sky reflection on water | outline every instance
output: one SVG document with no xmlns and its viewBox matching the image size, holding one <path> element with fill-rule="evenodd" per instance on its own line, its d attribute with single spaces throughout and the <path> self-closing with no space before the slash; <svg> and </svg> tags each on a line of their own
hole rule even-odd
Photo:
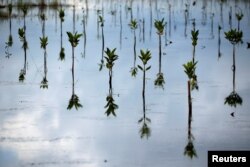
<svg viewBox="0 0 250 167">
<path fill-rule="evenodd" d="M 144 1 L 144 11 L 142 5 L 142 1 L 134 1 L 132 8 L 134 18 L 139 19 L 145 18 L 145 42 L 143 42 L 141 29 L 136 29 L 137 41 L 137 54 L 141 48 L 151 50 L 152 58 L 148 63 L 153 67 L 147 72 L 146 85 L 146 112 L 151 121 L 148 125 L 151 130 L 151 137 L 141 139 L 140 132 L 141 125 L 137 121 L 143 116 L 142 81 L 142 74 L 139 70 L 136 78 L 131 77 L 130 69 L 133 65 L 133 33 L 128 25 L 130 21 L 129 1 L 123 3 L 104 1 L 104 21 L 105 47 L 117 48 L 118 59 L 113 68 L 113 95 L 119 107 L 116 111 L 117 117 L 105 116 L 106 97 L 109 91 L 108 69 L 98 70 L 102 52 L 102 40 L 98 38 L 97 17 L 97 10 L 102 8 L 102 1 L 89 2 L 89 9 L 86 24 L 86 56 L 82 57 L 84 50 L 84 38 L 81 37 L 79 44 L 75 49 L 75 89 L 83 107 L 77 110 L 67 110 L 68 103 L 72 94 L 71 49 L 66 32 L 73 31 L 73 7 L 65 7 L 65 20 L 62 25 L 63 29 L 63 46 L 65 50 L 65 61 L 59 61 L 60 45 L 60 21 L 57 10 L 48 9 L 44 11 L 47 17 L 45 33 L 48 37 L 47 54 L 47 71 L 48 89 L 40 89 L 40 83 L 44 75 L 44 52 L 40 45 L 39 39 L 42 35 L 42 24 L 38 17 L 38 8 L 29 9 L 26 21 L 26 30 L 29 47 L 27 51 L 27 66 L 26 77 L 23 83 L 18 81 L 19 71 L 23 68 L 24 60 L 24 54 L 18 34 L 18 28 L 23 27 L 23 17 L 12 17 L 12 27 L 13 45 L 8 50 L 12 54 L 9 58 L 5 57 L 5 43 L 9 35 L 9 19 L 0 18 L 0 30 L 1 34 L 0 51 L 0 130 L 0 166 L 12 167 L 19 166 L 154 166 L 173 166 L 177 167 L 188 166 L 203 166 L 207 164 L 207 150 L 250 150 L 250 122 L 249 105 L 250 91 L 249 67 L 250 57 L 246 42 L 250 42 L 249 33 L 249 1 L 239 1 L 235 9 L 235 1 L 228 1 L 222 4 L 223 9 L 221 18 L 219 1 L 198 1 L 195 7 L 191 4 L 186 30 L 187 37 L 185 37 L 185 22 L 184 13 L 186 1 L 157 1 L 152 1 L 152 27 L 150 21 L 150 1 Z M 196 28 L 200 31 L 196 52 L 197 68 L 196 73 L 198 77 L 199 91 L 192 91 L 192 107 L 193 111 L 192 132 L 194 138 L 193 143 L 197 153 L 197 158 L 191 159 L 184 155 L 184 149 L 188 142 L 188 111 L 187 78 L 182 65 L 192 59 L 192 48 L 190 32 L 192 28 L 192 18 L 196 18 Z M 244 16 L 241 22 L 241 28 L 244 34 L 243 43 L 236 46 L 236 90 L 243 100 L 243 104 L 235 108 L 224 105 L 225 97 L 229 95 L 233 88 L 232 55 L 233 46 L 224 37 L 224 32 L 229 30 L 228 15 L 232 6 L 232 24 L 236 29 L 235 12 L 242 8 Z M 163 89 L 155 88 L 154 81 L 158 72 L 158 37 L 153 26 L 154 19 L 161 19 L 163 16 L 167 22 L 167 39 L 173 43 L 163 47 L 162 68 L 166 82 Z M 76 11 L 76 31 L 82 33 L 83 8 L 86 15 L 86 2 L 79 2 Z M 221 38 L 221 50 L 222 56 L 218 60 L 218 24 L 222 25 Z M 169 4 L 171 4 L 171 26 L 169 18 Z M 214 12 L 213 23 L 213 29 L 211 29 L 211 16 Z M 17 10 L 13 7 L 13 15 L 18 14 Z M 235 111 L 235 118 L 229 115 Z M 112 10 L 116 11 L 116 15 L 111 15 Z M 161 41 L 165 43 L 165 33 Z M 122 28 L 119 22 L 122 18 Z M 138 57 L 136 64 L 140 64 Z M 206 8 L 201 9 L 204 3 Z"/>
</svg>

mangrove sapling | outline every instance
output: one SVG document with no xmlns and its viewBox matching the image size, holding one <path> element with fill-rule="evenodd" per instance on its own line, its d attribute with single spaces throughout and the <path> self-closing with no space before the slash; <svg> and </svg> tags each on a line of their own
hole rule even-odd
<svg viewBox="0 0 250 167">
<path fill-rule="evenodd" d="M 198 42 L 198 40 L 199 30 L 196 30 L 195 25 L 196 25 L 195 23 L 195 19 L 193 22 L 193 30 L 191 30 L 191 35 L 193 50 L 193 54 L 192 61 L 194 65 L 195 61 L 195 58 L 196 46 Z M 194 75 L 192 82 L 191 88 L 192 90 L 194 89 L 198 90 L 199 89 L 198 85 L 197 76 L 198 75 Z M 194 73 L 195 74 L 195 70 Z"/>
<path fill-rule="evenodd" d="M 74 71 L 74 60 L 75 56 L 74 53 L 74 49 L 78 44 L 80 39 L 79 39 L 82 35 L 83 34 L 78 34 L 76 31 L 75 33 L 67 32 L 68 38 L 69 41 L 72 47 L 72 95 L 69 101 L 69 103 L 67 109 L 70 110 L 71 110 L 74 106 L 77 111 L 79 107 L 80 108 L 83 106 L 80 103 L 80 102 L 79 98 L 75 92 L 75 88 Z"/>
<path fill-rule="evenodd" d="M 238 28 L 237 30 L 239 31 L 240 29 L 240 21 L 242 20 L 243 16 L 244 16 L 242 12 L 238 13 L 235 14 L 235 15 L 237 19 L 238 25 L 237 29 Z"/>
<path fill-rule="evenodd" d="M 146 113 L 145 98 L 145 89 L 146 71 L 148 71 L 151 67 L 152 66 L 147 66 L 148 61 L 151 59 L 151 53 L 148 49 L 147 51 L 140 50 L 140 55 L 139 57 L 143 65 L 138 65 L 138 67 L 143 73 L 143 87 L 142 91 L 143 107 L 143 116 L 138 122 L 138 123 L 142 123 L 142 126 L 139 132 L 140 132 L 141 139 L 142 138 L 146 137 L 148 138 L 151 134 L 151 130 L 148 125 L 151 121 L 150 119 L 146 117 Z"/>
<path fill-rule="evenodd" d="M 60 9 L 59 11 L 60 25 L 60 41 L 61 39 L 60 44 L 61 47 L 60 48 L 59 59 L 62 60 L 60 61 L 65 60 L 65 50 L 63 46 L 63 39 L 62 41 L 63 36 L 62 29 L 63 29 L 62 24 L 64 21 L 65 13 L 63 9 Z"/>
<path fill-rule="evenodd" d="M 192 114 L 192 104 L 191 89 L 193 84 L 196 77 L 195 71 L 196 69 L 197 62 L 190 61 L 185 64 L 183 64 L 184 70 L 188 78 L 187 84 L 188 94 L 188 144 L 186 146 L 184 150 L 184 155 L 186 155 L 190 157 L 192 159 L 193 157 L 197 157 L 196 151 L 194 147 L 193 142 L 194 138 L 191 132 L 191 128 Z"/>
<path fill-rule="evenodd" d="M 105 46 L 104 41 L 105 43 L 104 34 L 104 20 L 102 16 L 99 16 L 99 23 L 101 28 L 102 38 L 102 52 L 101 63 L 99 65 L 99 71 L 101 71 L 104 65 L 104 48 Z"/>
<path fill-rule="evenodd" d="M 146 117 L 146 112 L 145 97 L 145 93 L 146 75 L 146 71 L 148 71 L 151 67 L 152 66 L 147 66 L 148 61 L 151 59 L 151 52 L 148 50 L 145 51 L 143 50 L 140 51 L 140 55 L 139 57 L 142 63 L 142 67 L 141 65 L 138 65 L 138 67 L 143 73 L 142 91 L 143 109 L 143 116 L 138 122 L 138 123 L 142 123 L 142 126 L 139 132 L 140 132 L 141 139 L 142 138 L 146 137 L 148 138 L 151 134 L 151 130 L 148 125 L 151 121 L 150 119 Z"/>
<path fill-rule="evenodd" d="M 133 47 L 134 55 L 134 63 L 133 68 L 132 66 L 130 73 L 131 71 L 131 76 L 136 77 L 138 69 L 137 70 L 136 63 L 136 29 L 138 28 L 138 24 L 136 20 L 136 19 L 132 20 L 131 20 L 129 24 L 130 27 L 133 32 L 134 38 L 134 43 Z"/>
<path fill-rule="evenodd" d="M 113 97 L 112 82 L 113 69 L 114 63 L 118 58 L 118 54 L 117 56 L 115 52 L 116 50 L 116 48 L 112 50 L 108 48 L 107 48 L 105 52 L 106 56 L 104 57 L 106 60 L 106 67 L 109 71 L 109 93 L 107 97 L 106 98 L 107 104 L 103 107 L 108 109 L 106 111 L 105 113 L 108 117 L 111 113 L 114 116 L 116 116 L 115 110 L 118 109 L 118 105 L 114 103 L 116 102 L 115 101 Z"/>
<path fill-rule="evenodd" d="M 164 88 L 164 86 L 165 82 L 163 73 L 161 71 L 161 67 L 162 55 L 161 36 L 163 35 L 164 31 L 165 24 L 164 22 L 164 18 L 161 20 L 155 20 L 154 25 L 157 31 L 157 32 L 159 39 L 159 71 L 158 71 L 156 80 L 154 82 L 155 86 L 157 86 L 163 88 Z"/>
<path fill-rule="evenodd" d="M 242 37 L 243 35 L 242 31 L 239 31 L 235 29 L 232 29 L 227 32 L 225 32 L 225 37 L 233 46 L 233 63 L 232 67 L 233 75 L 233 90 L 230 94 L 230 95 L 225 98 L 225 100 L 224 104 L 227 104 L 232 107 L 237 107 L 237 105 L 242 105 L 243 100 L 242 99 L 238 94 L 236 91 L 235 85 L 235 81 L 236 65 L 235 45 L 242 41 Z M 234 116 L 234 113 L 231 113 L 232 116 Z"/>
</svg>

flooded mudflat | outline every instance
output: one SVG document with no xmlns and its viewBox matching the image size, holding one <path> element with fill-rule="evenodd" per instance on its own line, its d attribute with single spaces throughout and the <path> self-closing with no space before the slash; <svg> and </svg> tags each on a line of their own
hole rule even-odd
<svg viewBox="0 0 250 167">
<path fill-rule="evenodd" d="M 14 1 L 9 5 L 10 1 L 0 1 L 0 131 L 0 166 L 8 167 L 31 166 L 58 166 L 62 167 L 77 166 L 91 166 L 126 167 L 150 166 L 198 167 L 207 165 L 207 150 L 250 150 L 250 144 L 250 80 L 249 76 L 250 50 L 250 2 L 245 0 L 233 1 L 207 0 L 197 1 L 181 0 L 175 1 L 137 0 L 53 1 Z"/>
</svg>

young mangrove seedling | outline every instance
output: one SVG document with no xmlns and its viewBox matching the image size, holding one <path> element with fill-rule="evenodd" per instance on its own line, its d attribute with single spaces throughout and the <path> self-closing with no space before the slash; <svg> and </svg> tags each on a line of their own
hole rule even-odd
<svg viewBox="0 0 250 167">
<path fill-rule="evenodd" d="M 151 52 L 148 50 L 145 51 L 141 50 L 140 49 L 140 53 L 139 57 L 143 65 L 138 65 L 138 67 L 143 73 L 143 87 L 142 91 L 143 107 L 143 116 L 138 122 L 138 123 L 142 123 L 142 126 L 139 132 L 141 137 L 142 138 L 146 137 L 148 138 L 151 134 L 151 130 L 148 125 L 151 121 L 150 119 L 146 117 L 145 97 L 145 89 L 146 71 L 148 71 L 151 67 L 152 66 L 147 66 L 148 61 L 151 59 Z"/>
<path fill-rule="evenodd" d="M 163 73 L 161 71 L 161 67 L 162 55 L 161 36 L 163 35 L 165 26 L 164 18 L 161 20 L 155 20 L 154 25 L 157 31 L 157 32 L 159 39 L 159 71 L 158 71 L 156 80 L 154 82 L 155 86 L 162 87 L 160 88 L 164 88 L 164 86 L 165 82 Z"/>
<path fill-rule="evenodd" d="M 74 87 L 75 89 L 74 73 L 74 57 L 75 59 L 74 53 L 74 49 L 78 44 L 80 39 L 79 39 L 82 35 L 83 34 L 78 34 L 76 31 L 75 33 L 67 32 L 68 38 L 69 41 L 72 47 L 72 95 L 69 101 L 69 103 L 67 109 L 70 110 L 71 110 L 74 106 L 77 111 L 79 107 L 80 108 L 83 106 L 80 103 L 79 97 L 76 95 L 75 91 Z"/>
<path fill-rule="evenodd" d="M 108 117 L 111 113 L 114 116 L 116 116 L 115 110 L 118 109 L 118 105 L 114 103 L 116 102 L 115 101 L 113 97 L 112 88 L 112 77 L 114 62 L 118 59 L 118 55 L 116 55 L 115 50 L 116 52 L 116 48 L 112 50 L 111 51 L 108 47 L 105 52 L 106 56 L 104 57 L 106 60 L 106 67 L 109 71 L 109 94 L 106 98 L 107 104 L 103 107 L 108 109 L 106 111 L 105 113 Z"/>
<path fill-rule="evenodd" d="M 225 37 L 233 46 L 233 63 L 232 67 L 233 75 L 233 90 L 230 94 L 230 95 L 225 98 L 225 100 L 224 104 L 227 104 L 232 107 L 237 107 L 237 105 L 242 105 L 243 100 L 242 99 L 236 91 L 235 88 L 235 77 L 236 67 L 235 58 L 236 60 L 235 51 L 235 45 L 242 41 L 242 37 L 243 35 L 242 31 L 239 31 L 235 29 L 232 29 L 227 32 L 225 32 Z M 233 116 L 234 114 L 235 113 L 230 114 Z"/>
<path fill-rule="evenodd" d="M 138 24 L 136 20 L 137 19 L 132 19 L 129 24 L 129 26 L 133 32 L 134 36 L 134 47 L 133 45 L 134 53 L 134 66 L 132 67 L 130 73 L 131 71 L 131 76 L 136 77 L 138 69 L 137 70 L 136 63 L 136 29 L 138 28 Z"/>
</svg>

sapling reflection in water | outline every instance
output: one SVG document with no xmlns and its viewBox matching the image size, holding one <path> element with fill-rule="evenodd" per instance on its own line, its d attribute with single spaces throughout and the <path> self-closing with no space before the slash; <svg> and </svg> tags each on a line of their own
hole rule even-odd
<svg viewBox="0 0 250 167">
<path fill-rule="evenodd" d="M 114 116 L 116 116 L 115 110 L 118 109 L 118 105 L 114 103 L 116 102 L 115 101 L 113 97 L 112 82 L 113 69 L 114 63 L 118 58 L 118 54 L 117 56 L 115 52 L 116 50 L 116 48 L 112 49 L 107 48 L 105 52 L 106 56 L 104 57 L 106 61 L 106 67 L 109 71 L 109 93 L 107 97 L 106 98 L 107 103 L 104 108 L 106 108 L 106 112 L 105 113 L 108 117 L 111 113 Z"/>
<path fill-rule="evenodd" d="M 101 63 L 99 65 L 99 71 L 101 71 L 104 65 L 104 49 L 105 45 L 104 41 L 105 43 L 104 34 L 104 18 L 103 17 L 99 15 L 99 21 L 98 21 L 101 28 L 102 38 L 102 52 Z"/>
<path fill-rule="evenodd" d="M 159 87 L 164 88 L 164 86 L 165 82 L 163 73 L 161 71 L 161 67 L 162 55 L 161 36 L 163 35 L 165 26 L 164 18 L 161 20 L 155 20 L 154 25 L 157 31 L 157 32 L 159 39 L 159 71 L 158 71 L 156 80 L 154 82 L 155 86 Z"/>
<path fill-rule="evenodd" d="M 4 44 L 6 44 L 5 49 L 5 53 L 7 58 L 8 58 L 12 55 L 9 51 L 9 48 L 12 47 L 13 43 L 12 30 L 12 18 L 11 20 L 12 14 L 12 7 L 13 7 L 11 3 L 9 4 L 8 5 L 8 9 L 9 25 L 9 34 L 7 42 Z"/>
<path fill-rule="evenodd" d="M 138 28 L 138 24 L 136 20 L 137 19 L 134 19 L 130 21 L 129 26 L 133 32 L 134 36 L 134 43 L 133 47 L 134 53 L 134 63 L 133 68 L 132 66 L 130 73 L 131 71 L 131 76 L 136 77 L 138 69 L 137 70 L 136 63 L 136 29 Z"/>
<path fill-rule="evenodd" d="M 235 15 L 237 19 L 238 23 L 238 32 L 240 29 L 240 21 L 242 20 L 243 16 L 244 16 L 242 12 L 238 12 L 240 13 L 236 13 Z"/>
<path fill-rule="evenodd" d="M 74 49 L 78 44 L 80 39 L 79 39 L 82 35 L 83 34 L 78 34 L 76 31 L 75 33 L 67 32 L 68 38 L 69 41 L 72 47 L 72 94 L 70 99 L 69 102 L 67 109 L 70 110 L 71 110 L 74 106 L 77 111 L 79 107 L 80 109 L 82 106 L 80 102 L 79 98 L 75 92 L 75 88 L 74 71 L 74 60 L 75 56 L 74 53 Z"/>
<path fill-rule="evenodd" d="M 65 50 L 63 46 L 63 42 L 62 38 L 63 38 L 62 28 L 62 24 L 64 21 L 65 13 L 63 9 L 61 9 L 57 12 L 59 12 L 60 24 L 60 41 L 61 39 L 60 44 L 61 48 L 60 46 L 59 60 L 65 60 Z"/>
<path fill-rule="evenodd" d="M 151 133 L 151 130 L 149 126 L 148 125 L 151 121 L 150 119 L 146 117 L 146 113 L 145 96 L 145 89 L 146 71 L 150 70 L 151 66 L 147 66 L 148 61 L 151 59 L 151 52 L 149 50 L 143 51 L 145 50 L 140 50 L 140 54 L 139 57 L 143 65 L 138 65 L 138 67 L 143 73 L 143 87 L 142 91 L 143 107 L 143 116 L 138 122 L 138 123 L 142 123 L 142 127 L 141 127 L 139 132 L 141 137 L 142 138 L 146 137 L 146 138 L 150 137 Z"/>
</svg>

